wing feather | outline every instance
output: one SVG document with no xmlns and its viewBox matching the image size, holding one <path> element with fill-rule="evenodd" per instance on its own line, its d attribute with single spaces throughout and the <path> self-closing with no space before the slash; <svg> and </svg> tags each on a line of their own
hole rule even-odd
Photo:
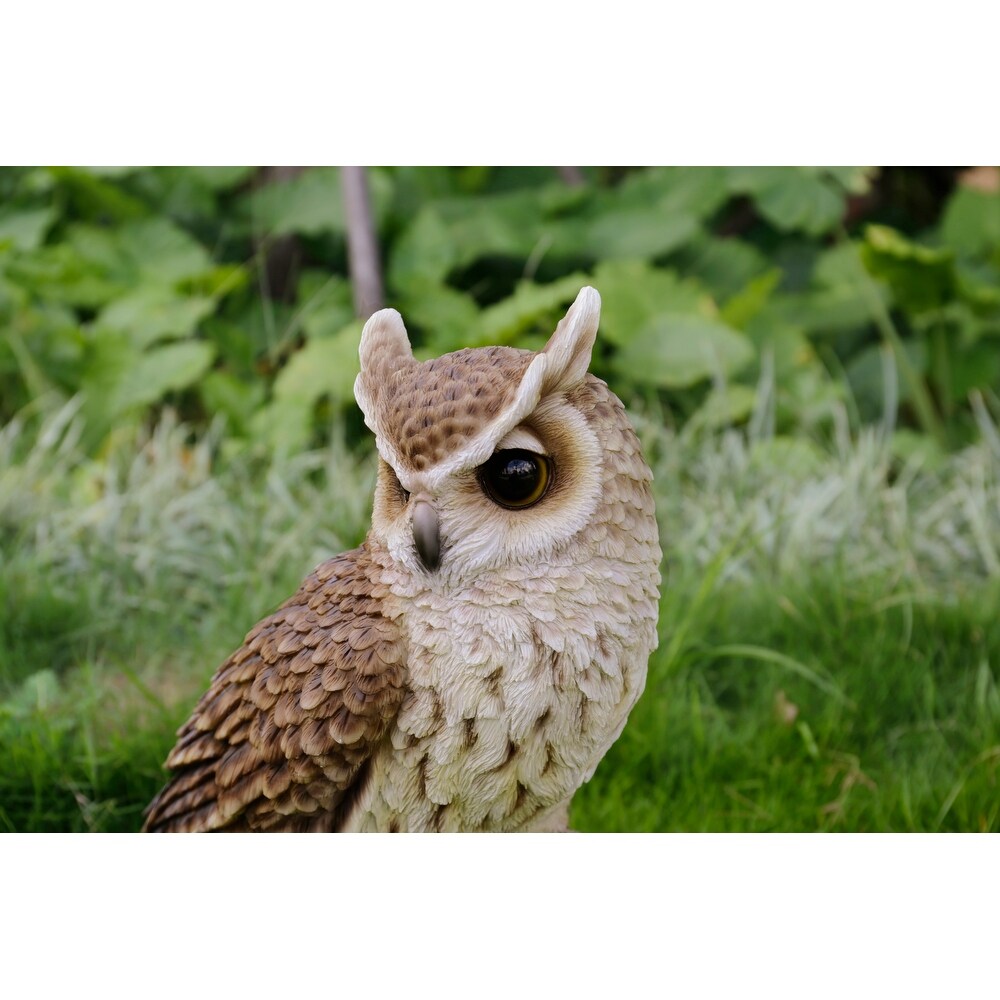
<svg viewBox="0 0 1000 1000">
<path fill-rule="evenodd" d="M 145 831 L 274 830 L 335 829 L 363 778 L 364 765 L 383 738 L 402 701 L 405 683 L 405 655 L 396 625 L 382 614 L 385 593 L 367 545 L 322 564 L 305 580 L 296 595 L 251 630 L 244 643 L 218 670 L 210 687 L 182 729 L 166 765 L 176 773 L 147 809 Z"/>
</svg>

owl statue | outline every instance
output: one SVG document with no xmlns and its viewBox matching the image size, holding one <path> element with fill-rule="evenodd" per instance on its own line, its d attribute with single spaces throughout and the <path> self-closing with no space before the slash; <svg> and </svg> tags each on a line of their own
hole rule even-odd
<svg viewBox="0 0 1000 1000">
<path fill-rule="evenodd" d="M 649 655 L 656 644 L 660 552 L 649 468 L 620 400 L 588 370 L 599 321 L 601 297 L 590 287 L 583 289 L 540 353 L 506 347 L 461 350 L 423 363 L 414 358 L 400 314 L 389 308 L 372 315 L 362 334 L 355 396 L 374 435 L 380 460 L 370 532 L 362 546 L 321 564 L 285 604 L 250 630 L 242 647 L 221 666 L 167 758 L 173 777 L 147 809 L 146 831 L 522 831 L 558 829 L 565 821 L 569 801 L 619 735 L 644 685 Z"/>
</svg>

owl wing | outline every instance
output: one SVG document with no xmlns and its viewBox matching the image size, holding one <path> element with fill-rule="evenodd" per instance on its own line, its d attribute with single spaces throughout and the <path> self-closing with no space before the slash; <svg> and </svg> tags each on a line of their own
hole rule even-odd
<svg viewBox="0 0 1000 1000">
<path fill-rule="evenodd" d="M 364 780 L 365 765 L 397 712 L 405 689 L 405 653 L 396 625 L 381 613 L 384 593 L 366 545 L 322 564 L 305 580 L 296 595 L 251 630 L 243 646 L 222 665 L 188 722 L 178 732 L 179 738 L 166 763 L 176 774 L 146 810 L 146 831 L 271 830 L 337 829 L 354 801 Z"/>
</svg>

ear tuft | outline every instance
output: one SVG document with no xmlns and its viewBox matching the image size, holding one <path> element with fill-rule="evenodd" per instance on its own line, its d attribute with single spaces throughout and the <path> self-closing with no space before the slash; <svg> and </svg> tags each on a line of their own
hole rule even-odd
<svg viewBox="0 0 1000 1000">
<path fill-rule="evenodd" d="M 375 431 L 374 416 L 377 402 L 391 375 L 414 361 L 406 330 L 399 312 L 390 308 L 375 312 L 366 323 L 363 329 L 359 346 L 360 372 L 355 381 L 354 388 L 355 397 L 365 417 L 365 423 Z"/>
<path fill-rule="evenodd" d="M 601 298 L 594 287 L 586 286 L 581 291 L 543 349 L 547 362 L 543 392 L 567 391 L 582 383 L 588 371 L 600 318 Z"/>
<path fill-rule="evenodd" d="M 361 373 L 366 376 L 377 377 L 385 377 L 411 360 L 413 356 L 407 333 L 400 313 L 394 309 L 387 308 L 374 313 L 366 323 L 362 332 L 359 349 Z"/>
</svg>

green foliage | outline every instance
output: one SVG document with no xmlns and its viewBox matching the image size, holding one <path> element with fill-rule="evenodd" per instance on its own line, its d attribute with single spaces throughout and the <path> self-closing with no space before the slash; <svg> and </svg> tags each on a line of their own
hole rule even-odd
<svg viewBox="0 0 1000 1000">
<path fill-rule="evenodd" d="M 749 167 L 731 169 L 728 187 L 732 192 L 751 196 L 763 217 L 780 230 L 799 230 L 813 236 L 820 236 L 833 230 L 840 223 L 844 210 L 844 179 L 856 190 L 863 192 L 866 187 L 863 172 L 851 167 L 848 174 L 839 176 L 831 170 L 820 168 Z"/>
<path fill-rule="evenodd" d="M 920 246 L 906 239 L 897 232 L 885 226 L 870 226 L 867 231 L 862 249 L 863 260 L 870 273 L 888 284 L 895 302 L 903 309 L 914 315 L 940 307 L 955 296 L 954 255 L 949 250 Z"/>
<path fill-rule="evenodd" d="M 941 226 L 944 243 L 958 253 L 968 257 L 996 257 L 1000 243 L 1000 196 L 995 192 L 985 192 L 969 188 L 962 188 L 957 191 L 945 210 Z"/>
<path fill-rule="evenodd" d="M 748 394 L 761 378 L 773 379 L 773 416 L 779 430 L 832 433 L 833 404 L 846 397 L 858 422 L 882 419 L 887 402 L 899 409 L 890 418 L 949 447 L 970 439 L 969 393 L 996 393 L 1000 375 L 1000 194 L 959 186 L 941 205 L 937 226 L 906 225 L 905 213 L 881 204 L 880 173 L 864 168 L 663 168 L 595 171 L 584 186 L 567 187 L 552 170 L 485 168 L 374 168 L 368 172 L 390 303 L 402 309 L 421 357 L 486 343 L 539 347 L 583 282 L 597 286 L 605 303 L 596 369 L 625 396 L 655 394 L 673 421 L 749 420 Z M 21 168 L 0 171 L 0 418 L 7 419 L 43 394 L 84 395 L 87 445 L 96 453 L 114 428 L 148 421 L 167 402 L 198 422 L 224 416 L 233 441 L 288 453 L 318 440 L 334 414 L 350 409 L 357 335 L 346 265 L 342 192 L 336 168 L 312 168 L 277 179 L 248 168 Z M 271 299 L 268 256 L 294 245 L 292 271 Z M 893 372 L 885 371 L 884 349 L 892 354 Z"/>
</svg>

